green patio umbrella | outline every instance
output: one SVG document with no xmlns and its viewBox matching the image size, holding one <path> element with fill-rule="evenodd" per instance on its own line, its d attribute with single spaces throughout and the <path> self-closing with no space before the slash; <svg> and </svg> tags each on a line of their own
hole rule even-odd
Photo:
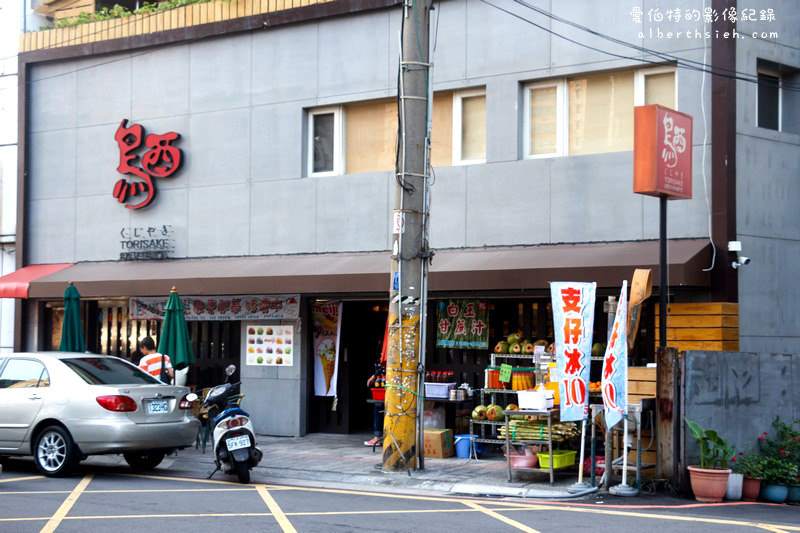
<svg viewBox="0 0 800 533">
<path fill-rule="evenodd" d="M 172 287 L 166 307 L 166 313 L 158 344 L 158 352 L 168 356 L 175 370 L 180 370 L 195 362 L 190 340 L 189 334 L 184 315 L 183 306 L 175 287 Z"/>
<path fill-rule="evenodd" d="M 70 281 L 64 295 L 64 300 L 65 306 L 63 319 L 61 340 L 59 347 L 59 351 L 64 352 L 86 352 L 85 343 L 81 321 L 80 295 L 78 291 Z"/>
</svg>

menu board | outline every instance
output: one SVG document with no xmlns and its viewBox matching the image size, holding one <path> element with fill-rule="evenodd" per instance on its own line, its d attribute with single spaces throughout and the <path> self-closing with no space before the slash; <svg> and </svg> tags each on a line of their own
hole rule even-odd
<svg viewBox="0 0 800 533">
<path fill-rule="evenodd" d="M 295 352 L 294 339 L 294 327 L 285 325 L 248 324 L 245 328 L 246 350 L 246 364 L 260 366 L 292 366 Z"/>
</svg>

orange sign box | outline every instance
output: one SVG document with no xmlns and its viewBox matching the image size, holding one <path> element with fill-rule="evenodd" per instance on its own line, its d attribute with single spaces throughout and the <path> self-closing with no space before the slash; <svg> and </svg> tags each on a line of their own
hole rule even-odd
<svg viewBox="0 0 800 533">
<path fill-rule="evenodd" d="M 634 107 L 634 192 L 658 197 L 665 196 L 669 199 L 692 199 L 692 131 L 693 120 L 691 116 L 659 105 L 649 105 Z"/>
</svg>

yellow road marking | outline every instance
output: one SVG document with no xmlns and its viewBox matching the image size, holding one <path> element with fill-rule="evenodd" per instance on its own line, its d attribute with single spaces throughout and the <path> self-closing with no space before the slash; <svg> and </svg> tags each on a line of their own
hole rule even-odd
<svg viewBox="0 0 800 533">
<path fill-rule="evenodd" d="M 124 489 L 102 490 L 97 490 L 85 491 L 85 493 L 100 493 L 104 494 L 113 493 L 119 493 L 123 494 L 128 493 L 172 493 L 195 492 L 256 492 L 256 487 L 242 487 L 240 488 L 220 488 L 198 489 Z"/>
<path fill-rule="evenodd" d="M 272 513 L 284 533 L 296 533 L 296 529 L 292 525 L 286 515 L 264 485 L 256 485 L 257 491 Z"/>
<path fill-rule="evenodd" d="M 93 474 L 90 473 L 84 476 L 84 477 L 77 485 L 67 497 L 61 505 L 51 517 L 42 529 L 40 533 L 52 533 L 59 526 L 61 522 L 73 506 L 81 494 L 91 481 Z"/>
<path fill-rule="evenodd" d="M 14 478 L 0 479 L 0 483 L 7 483 L 20 481 L 40 479 L 44 479 L 46 477 L 44 476 L 26 476 L 24 477 L 18 477 Z"/>
<path fill-rule="evenodd" d="M 151 519 L 209 517 L 263 517 L 274 516 L 269 512 L 257 512 L 255 513 L 191 513 L 169 514 L 145 514 L 123 515 L 92 515 L 70 516 L 64 517 L 64 521 L 130 519 Z M 336 511 L 314 512 L 290 512 L 284 514 L 288 516 L 315 516 L 338 515 L 373 515 L 419 513 L 462 513 L 477 512 L 477 509 L 467 508 L 457 509 L 432 509 L 410 510 L 387 510 L 365 511 Z M 20 518 L 0 518 L 0 522 L 33 521 L 41 521 L 48 520 L 48 517 L 22 517 Z"/>
<path fill-rule="evenodd" d="M 758 524 L 756 527 L 770 531 L 774 533 L 786 533 L 786 529 L 783 529 L 783 526 L 778 527 L 766 524 Z"/>
<path fill-rule="evenodd" d="M 429 509 L 407 510 L 403 510 L 351 511 L 347 511 L 295 512 L 287 512 L 286 516 L 314 516 L 337 515 L 366 515 L 397 514 L 428 513 L 454 513 L 477 512 L 477 509 L 467 508 L 458 508 L 454 509 Z"/>
<path fill-rule="evenodd" d="M 462 503 L 489 516 L 490 516 L 526 533 L 541 533 L 532 528 L 487 508 L 473 502 L 464 500 Z"/>
<path fill-rule="evenodd" d="M 246 487 L 244 488 L 220 488 L 198 489 L 123 489 L 101 490 L 85 490 L 82 494 L 110 494 L 114 493 L 118 494 L 137 493 L 166 493 L 219 492 L 256 492 L 255 487 Z M 66 490 L 59 491 L 55 490 L 52 491 L 43 490 L 39 491 L 0 491 L 0 497 L 7 495 L 24 495 L 47 494 L 68 494 L 72 491 Z"/>
<path fill-rule="evenodd" d="M 0 497 L 7 495 L 22 495 L 45 494 L 68 494 L 72 491 L 65 490 L 61 491 L 0 491 Z"/>
<path fill-rule="evenodd" d="M 553 506 L 549 505 L 545 506 L 531 506 L 530 510 L 551 510 L 621 516 L 678 521 L 706 523 L 710 523 L 724 525 L 731 525 L 760 528 L 765 529 L 771 527 L 775 527 L 790 531 L 800 531 L 800 527 L 779 525 L 774 525 L 752 522 L 702 517 L 694 517 L 677 515 L 657 514 L 629 511 L 617 511 L 617 510 Z M 529 510 L 523 503 L 522 506 L 502 510 L 503 512 L 512 511 Z"/>
<path fill-rule="evenodd" d="M 216 480 L 168 476 L 164 476 L 140 474 L 120 473 L 115 473 L 114 476 L 120 476 L 159 480 L 170 481 L 176 481 L 206 484 L 229 485 L 241 488 L 246 487 L 257 488 L 255 483 L 244 484 L 236 482 L 221 480 Z M 270 490 L 295 490 L 295 488 L 276 485 L 262 484 Z"/>
</svg>

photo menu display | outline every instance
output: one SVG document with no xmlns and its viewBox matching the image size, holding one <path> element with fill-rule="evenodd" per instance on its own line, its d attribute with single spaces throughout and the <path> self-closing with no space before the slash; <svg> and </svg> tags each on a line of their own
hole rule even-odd
<svg viewBox="0 0 800 533">
<path fill-rule="evenodd" d="M 293 366 L 294 347 L 293 326 L 252 324 L 245 327 L 246 349 L 246 363 L 250 365 L 271 366 Z"/>
</svg>

